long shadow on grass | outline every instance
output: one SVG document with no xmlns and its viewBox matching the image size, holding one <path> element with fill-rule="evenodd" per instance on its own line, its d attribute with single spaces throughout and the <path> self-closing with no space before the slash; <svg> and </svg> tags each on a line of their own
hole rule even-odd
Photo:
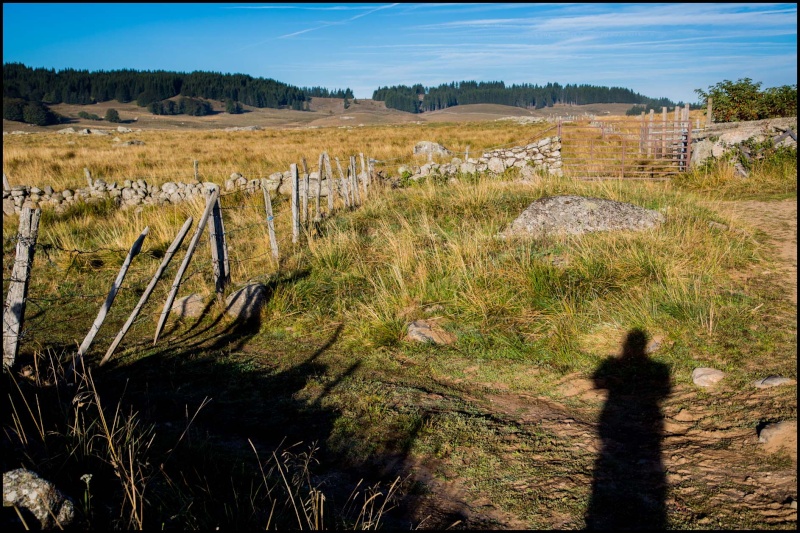
<svg viewBox="0 0 800 533">
<path fill-rule="evenodd" d="M 601 416 L 599 430 L 602 441 L 602 448 L 595 465 L 591 497 L 586 516 L 587 529 L 627 530 L 664 529 L 667 525 L 665 505 L 666 478 L 661 456 L 661 441 L 663 437 L 663 416 L 659 404 L 670 392 L 669 370 L 666 365 L 650 360 L 644 351 L 648 340 L 646 332 L 635 328 L 628 333 L 621 356 L 609 358 L 602 362 L 593 377 L 598 388 L 607 388 L 609 394 Z"/>
</svg>

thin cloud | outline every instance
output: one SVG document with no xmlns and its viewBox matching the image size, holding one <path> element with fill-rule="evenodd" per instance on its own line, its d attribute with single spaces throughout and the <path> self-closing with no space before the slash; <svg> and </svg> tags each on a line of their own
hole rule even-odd
<svg viewBox="0 0 800 533">
<path fill-rule="evenodd" d="M 341 21 L 326 22 L 320 25 L 296 31 L 254 43 L 242 47 L 238 50 L 240 51 L 260 45 L 275 39 L 286 39 L 333 26 L 342 25 L 346 24 L 363 17 L 384 9 L 392 8 L 398 5 L 397 3 L 387 5 L 379 6 L 363 13 L 360 13 L 349 18 Z"/>
</svg>

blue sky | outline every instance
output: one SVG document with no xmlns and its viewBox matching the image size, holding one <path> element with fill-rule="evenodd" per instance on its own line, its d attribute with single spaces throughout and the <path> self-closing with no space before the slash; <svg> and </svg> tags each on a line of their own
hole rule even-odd
<svg viewBox="0 0 800 533">
<path fill-rule="evenodd" d="M 377 86 L 421 83 L 426 86 L 462 80 L 544 84 L 550 82 L 621 86 L 649 96 L 696 102 L 695 88 L 704 89 L 720 81 L 748 77 L 766 87 L 797 83 L 797 4 L 504 4 L 500 3 L 354 4 L 22 4 L 4 3 L 3 8 L 3 62 L 21 62 L 34 67 L 104 70 L 121 69 L 239 72 L 300 86 L 351 87 L 357 98 L 370 98 Z"/>
</svg>

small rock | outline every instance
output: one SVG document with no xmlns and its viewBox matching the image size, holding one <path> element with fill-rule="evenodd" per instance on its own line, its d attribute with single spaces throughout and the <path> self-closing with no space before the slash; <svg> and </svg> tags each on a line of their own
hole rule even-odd
<svg viewBox="0 0 800 533">
<path fill-rule="evenodd" d="M 451 344 L 456 341 L 456 337 L 450 333 L 445 331 L 437 325 L 425 320 L 416 320 L 409 325 L 405 340 L 443 345 Z"/>
<path fill-rule="evenodd" d="M 712 229 L 716 229 L 721 231 L 725 231 L 729 229 L 727 225 L 713 221 L 709 221 L 708 226 Z"/>
<path fill-rule="evenodd" d="M 790 454 L 792 454 L 796 462 L 797 444 L 797 420 L 786 420 L 780 422 L 768 424 L 758 433 L 758 439 L 759 443 L 764 444 L 765 451 L 772 453 L 781 448 L 787 448 Z"/>
<path fill-rule="evenodd" d="M 267 298 L 267 290 L 266 286 L 260 283 L 251 283 L 231 294 L 226 300 L 226 313 L 229 315 L 244 321 L 248 321 L 256 319 L 259 317 L 261 309 Z"/>
<path fill-rule="evenodd" d="M 693 382 L 697 385 L 703 387 L 710 387 L 712 386 L 724 378 L 726 374 L 718 369 L 703 367 L 701 368 L 696 368 L 692 373 Z"/>
<path fill-rule="evenodd" d="M 770 376 L 753 382 L 753 385 L 757 388 L 761 389 L 784 385 L 796 384 L 796 380 L 776 375 L 770 375 Z"/>
<path fill-rule="evenodd" d="M 194 293 L 176 300 L 171 307 L 171 311 L 181 317 L 190 317 L 195 318 L 200 316 L 205 306 L 203 298 L 200 294 Z"/>
<path fill-rule="evenodd" d="M 38 520 L 40 529 L 53 529 L 57 527 L 62 529 L 74 520 L 74 506 L 72 501 L 64 495 L 51 483 L 41 478 L 33 472 L 25 469 L 17 469 L 3 474 L 3 507 L 16 506 L 31 513 Z M 29 528 L 36 524 L 28 524 Z"/>
</svg>

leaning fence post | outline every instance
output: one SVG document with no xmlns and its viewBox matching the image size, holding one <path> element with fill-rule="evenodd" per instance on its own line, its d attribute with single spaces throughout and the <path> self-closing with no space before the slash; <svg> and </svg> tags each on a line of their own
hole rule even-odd
<svg viewBox="0 0 800 533">
<path fill-rule="evenodd" d="M 93 186 L 92 176 L 91 173 L 88 168 L 84 167 L 84 173 L 88 183 L 88 186 L 91 187 Z"/>
<path fill-rule="evenodd" d="M 11 189 L 8 179 L 5 173 L 3 173 L 3 190 L 6 191 Z"/>
<path fill-rule="evenodd" d="M 335 196 L 334 179 L 328 154 L 324 151 L 324 161 L 328 187 L 328 214 L 329 216 L 333 213 Z"/>
<path fill-rule="evenodd" d="M 128 331 L 144 305 L 147 301 L 155 288 L 158 281 L 169 264 L 175 253 L 181 244 L 193 222 L 191 215 L 185 222 L 174 240 L 166 252 L 162 261 L 131 314 L 101 360 L 98 366 L 103 366 L 110 358 Z"/>
<path fill-rule="evenodd" d="M 3 314 L 3 362 L 4 368 L 12 368 L 18 352 L 19 342 L 19 336 L 23 326 L 30 272 L 34 256 L 41 210 L 24 207 L 20 216 L 15 259 Z"/>
<path fill-rule="evenodd" d="M 149 227 L 146 227 L 134 243 L 131 248 L 112 286 L 106 299 L 88 333 L 80 346 L 78 351 L 72 364 L 72 371 L 77 373 L 79 367 L 83 369 L 83 357 L 90 347 L 95 337 L 103 323 L 107 314 L 110 309 L 119 290 L 129 267 L 134 257 L 140 252 L 143 242 L 149 231 Z"/>
<path fill-rule="evenodd" d="M 291 204 L 292 216 L 292 240 L 293 244 L 297 244 L 299 241 L 300 230 L 299 215 L 299 207 L 298 203 L 299 199 L 299 182 L 298 169 L 296 164 L 292 163 L 290 166 L 290 176 L 292 188 Z"/>
<path fill-rule="evenodd" d="M 179 268 L 159 319 L 155 332 L 153 344 L 156 344 L 165 323 L 175 297 L 180 286 L 181 280 L 196 248 L 203 230 L 204 230 L 212 209 L 216 204 L 216 200 L 218 199 L 219 189 L 215 187 L 212 191 L 211 195 L 207 200 L 206 208 L 200 220 L 193 236 L 189 244 L 183 260 Z"/>
<path fill-rule="evenodd" d="M 222 299 L 223 294 L 225 287 L 230 281 L 230 271 L 227 246 L 219 198 L 218 195 L 216 199 L 213 203 L 211 214 L 211 222 L 208 227 L 209 231 L 212 265 L 215 282 L 215 289 L 218 299 Z"/>
<path fill-rule="evenodd" d="M 261 181 L 264 198 L 270 244 L 273 257 L 277 263 L 279 260 L 279 252 L 274 227 L 274 219 L 270 194 L 266 185 L 266 179 L 262 179 Z"/>
</svg>

